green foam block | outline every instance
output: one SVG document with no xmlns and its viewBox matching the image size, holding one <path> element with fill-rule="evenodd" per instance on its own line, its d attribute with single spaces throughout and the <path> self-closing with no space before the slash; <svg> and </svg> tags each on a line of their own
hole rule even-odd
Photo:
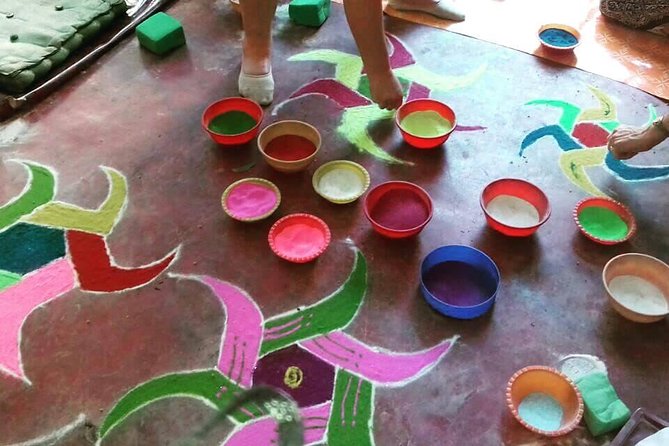
<svg viewBox="0 0 669 446">
<path fill-rule="evenodd" d="M 289 5 L 289 17 L 296 23 L 302 25 L 314 27 L 318 27 L 322 25 L 328 17 L 330 12 L 330 0 L 292 0 Z"/>
<path fill-rule="evenodd" d="M 162 55 L 172 50 L 185 44 L 185 36 L 183 28 L 179 21 L 165 13 L 159 12 L 150 17 L 137 26 L 136 33 L 139 42 L 143 47 L 156 54 Z"/>
<path fill-rule="evenodd" d="M 630 410 L 619 398 L 616 392 L 605 373 L 594 373 L 585 376 L 576 382 L 576 384 L 582 395 L 585 406 L 584 418 L 591 433 L 595 436 L 601 435 L 617 429 L 623 426 L 631 416 Z"/>
</svg>

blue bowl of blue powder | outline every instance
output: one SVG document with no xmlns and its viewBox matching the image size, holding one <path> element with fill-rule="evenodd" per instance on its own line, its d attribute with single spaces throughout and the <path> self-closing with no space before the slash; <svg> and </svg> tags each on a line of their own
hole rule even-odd
<svg viewBox="0 0 669 446">
<path fill-rule="evenodd" d="M 570 26 L 562 24 L 546 24 L 539 29 L 538 36 L 541 45 L 552 50 L 565 51 L 570 51 L 580 44 L 581 34 L 574 28 Z"/>
</svg>

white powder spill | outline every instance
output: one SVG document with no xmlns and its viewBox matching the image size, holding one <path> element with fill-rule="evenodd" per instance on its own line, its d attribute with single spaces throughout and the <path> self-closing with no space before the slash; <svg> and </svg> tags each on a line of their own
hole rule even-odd
<svg viewBox="0 0 669 446">
<path fill-rule="evenodd" d="M 333 169 L 323 175 L 320 179 L 318 185 L 319 190 L 325 195 L 332 198 L 344 200 L 353 198 L 360 194 L 364 188 L 364 184 L 362 179 L 352 171 L 344 168 L 345 169 Z"/>
<path fill-rule="evenodd" d="M 538 212 L 534 206 L 527 201 L 510 195 L 499 195 L 489 202 L 486 207 L 487 212 L 497 221 L 511 227 L 524 228 L 536 226 L 540 221 L 540 217 Z"/>
<path fill-rule="evenodd" d="M 659 316 L 665 314 L 669 311 L 669 304 L 661 290 L 651 283 L 637 276 L 626 275 L 622 275 L 612 279 L 608 286 L 611 293 L 620 304 L 632 310 L 645 315 L 654 316 Z"/>
</svg>

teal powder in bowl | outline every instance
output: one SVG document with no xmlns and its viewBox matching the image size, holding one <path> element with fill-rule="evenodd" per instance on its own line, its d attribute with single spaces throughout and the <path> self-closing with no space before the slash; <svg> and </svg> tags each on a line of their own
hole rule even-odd
<svg viewBox="0 0 669 446">
<path fill-rule="evenodd" d="M 562 406 L 552 397 L 546 394 L 540 392 L 536 392 L 530 394 L 523 399 L 518 408 L 519 416 L 528 424 L 537 429 L 550 432 L 560 429 L 564 412 Z"/>
</svg>

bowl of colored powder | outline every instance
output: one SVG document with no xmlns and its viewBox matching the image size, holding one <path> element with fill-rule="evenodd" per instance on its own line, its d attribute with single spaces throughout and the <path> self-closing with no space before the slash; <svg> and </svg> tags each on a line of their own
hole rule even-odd
<svg viewBox="0 0 669 446">
<path fill-rule="evenodd" d="M 302 121 L 290 120 L 276 122 L 265 128 L 260 134 L 258 141 L 259 150 L 267 163 L 276 170 L 285 173 L 292 173 L 302 171 L 313 162 L 321 145 L 321 137 L 319 131 L 311 125 Z"/>
<path fill-rule="evenodd" d="M 635 322 L 650 323 L 661 321 L 669 314 L 669 265 L 654 257 L 647 255 L 635 253 L 626 253 L 613 258 L 604 267 L 602 277 L 609 301 L 615 310 L 624 317 Z"/>
<path fill-rule="evenodd" d="M 542 26 L 538 32 L 538 38 L 542 46 L 555 51 L 570 51 L 579 45 L 581 37 L 579 31 L 569 25 L 550 23 Z"/>
<path fill-rule="evenodd" d="M 379 185 L 370 190 L 364 200 L 364 211 L 374 230 L 385 237 L 395 239 L 411 237 L 421 232 L 431 219 L 433 214 L 433 205 L 429 194 L 422 188 L 410 182 L 398 181 L 390 181 Z"/>
<path fill-rule="evenodd" d="M 271 215 L 279 206 L 281 199 L 281 195 L 277 186 L 270 181 L 260 178 L 247 178 L 235 182 L 226 188 L 222 196 L 222 206 L 227 215 L 236 220 L 244 222 L 253 222 L 261 220 Z"/>
<path fill-rule="evenodd" d="M 294 263 L 306 263 L 315 259 L 323 253 L 330 243 L 331 235 L 329 228 L 325 222 L 315 215 L 301 213 L 288 215 L 278 220 L 271 228 L 268 235 L 268 239 L 271 249 L 278 257 Z"/>
<path fill-rule="evenodd" d="M 312 178 L 312 185 L 317 194 L 329 201 L 338 204 L 343 204 L 350 203 L 356 200 L 365 193 L 370 184 L 370 176 L 366 169 L 362 166 L 356 163 L 345 160 L 336 160 L 321 165 L 315 172 Z"/>
<path fill-rule="evenodd" d="M 578 203 L 573 212 L 574 220 L 581 232 L 588 238 L 598 243 L 605 245 L 612 245 L 625 242 L 635 234 L 636 230 L 636 222 L 634 217 L 628 208 L 616 201 L 609 198 L 601 197 L 591 197 L 585 199 Z"/>
<path fill-rule="evenodd" d="M 506 390 L 507 404 L 513 415 L 524 427 L 538 434 L 551 437 L 562 436 L 572 431 L 579 423 L 584 413 L 584 405 L 580 392 L 571 380 L 564 374 L 553 368 L 542 366 L 531 366 L 522 369 L 515 373 L 509 381 Z"/>
<path fill-rule="evenodd" d="M 547 196 L 539 187 L 525 180 L 510 178 L 505 178 L 493 181 L 485 187 L 480 196 L 480 204 L 484 212 L 487 222 L 491 228 L 508 236 L 523 237 L 531 235 L 550 218 L 551 208 Z"/>
<path fill-rule="evenodd" d="M 237 97 L 223 99 L 213 103 L 206 108 L 202 116 L 201 122 L 202 126 L 212 140 L 221 145 L 226 146 L 236 146 L 245 144 L 249 142 L 257 136 L 264 115 L 262 107 L 257 103 L 249 99 Z"/>
<path fill-rule="evenodd" d="M 425 98 L 406 102 L 399 108 L 396 114 L 396 124 L 400 130 L 403 137 L 407 143 L 415 148 L 422 149 L 431 149 L 440 146 L 448 139 L 455 128 L 456 124 L 456 117 L 454 112 L 449 106 L 434 99 Z"/>
<path fill-rule="evenodd" d="M 488 255 L 472 247 L 460 245 L 449 245 L 438 248 L 427 255 L 422 262 L 420 269 L 420 287 L 424 298 L 431 307 L 443 315 L 459 319 L 471 319 L 482 316 L 492 308 L 496 298 L 500 282 L 500 274 L 496 265 Z"/>
</svg>

